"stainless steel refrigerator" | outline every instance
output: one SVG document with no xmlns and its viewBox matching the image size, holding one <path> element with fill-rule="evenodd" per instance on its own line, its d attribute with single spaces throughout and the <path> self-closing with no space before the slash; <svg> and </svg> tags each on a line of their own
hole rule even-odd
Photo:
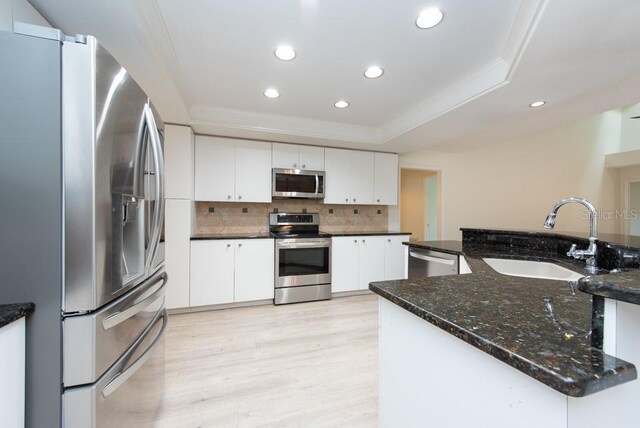
<svg viewBox="0 0 640 428">
<path fill-rule="evenodd" d="M 26 405 L 26 426 L 37 428 L 138 427 L 151 426 L 161 403 L 164 371 L 164 332 L 168 321 L 163 299 L 167 284 L 162 238 L 164 211 L 163 125 L 146 94 L 123 67 L 92 36 L 67 36 L 53 29 L 23 25 L 15 28 L 13 33 L 0 33 L 0 226 L 0 303 L 33 301 L 37 311 L 27 320 Z"/>
</svg>

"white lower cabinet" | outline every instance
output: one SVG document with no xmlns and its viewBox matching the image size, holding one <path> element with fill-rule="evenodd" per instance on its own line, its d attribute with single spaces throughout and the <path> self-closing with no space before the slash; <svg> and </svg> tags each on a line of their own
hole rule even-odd
<svg viewBox="0 0 640 428">
<path fill-rule="evenodd" d="M 409 235 L 393 235 L 385 237 L 385 259 L 384 270 L 385 268 L 384 280 L 407 279 L 407 263 L 408 247 L 402 243 L 409 241 L 410 237 Z"/>
<path fill-rule="evenodd" d="M 0 384 L 0 426 L 10 428 L 24 428 L 25 394 L 25 340 L 26 322 L 24 317 L 15 321 L 0 328 L 0 349 L 2 349 L 2 363 L 0 366 L 0 378 L 2 381 Z"/>
<path fill-rule="evenodd" d="M 242 240 L 197 240 L 191 241 L 191 272 L 190 303 L 191 307 L 257 300 L 273 299 L 274 293 L 274 239 L 244 239 Z"/>
<path fill-rule="evenodd" d="M 270 299 L 274 299 L 274 241 L 271 239 L 260 239 L 256 240 L 240 240 L 235 242 L 235 285 L 234 302 Z"/>
<path fill-rule="evenodd" d="M 370 282 L 384 280 L 384 264 L 385 266 L 384 254 L 385 238 L 382 236 L 363 236 L 359 238 L 359 245 L 358 264 L 359 268 L 358 289 L 364 290 L 368 289 Z"/>
<path fill-rule="evenodd" d="M 185 308 L 190 306 L 190 242 L 191 230 L 192 200 L 167 199 L 165 217 L 165 261 L 167 274 L 169 279 L 166 294 L 166 309 Z"/>
<path fill-rule="evenodd" d="M 358 236 L 332 237 L 332 292 L 338 292 L 362 290 L 368 289 L 370 282 L 377 281 L 405 278 L 405 246 L 401 243 L 409 239 L 408 235 L 377 235 L 373 236 Z"/>
</svg>

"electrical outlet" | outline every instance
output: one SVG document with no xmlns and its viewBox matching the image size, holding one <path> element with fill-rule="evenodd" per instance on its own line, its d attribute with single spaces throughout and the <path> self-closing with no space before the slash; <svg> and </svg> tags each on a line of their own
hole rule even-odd
<svg viewBox="0 0 640 428">
<path fill-rule="evenodd" d="M 222 220 L 223 222 L 227 222 L 228 220 L 228 213 L 223 213 L 222 216 Z"/>
</svg>

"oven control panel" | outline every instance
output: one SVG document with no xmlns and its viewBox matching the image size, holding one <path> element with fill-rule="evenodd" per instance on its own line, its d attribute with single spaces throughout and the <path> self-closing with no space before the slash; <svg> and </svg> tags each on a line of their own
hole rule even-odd
<svg viewBox="0 0 640 428">
<path fill-rule="evenodd" d="M 318 225 L 318 213 L 270 213 L 270 218 L 269 218 L 271 226 L 280 225 Z"/>
</svg>

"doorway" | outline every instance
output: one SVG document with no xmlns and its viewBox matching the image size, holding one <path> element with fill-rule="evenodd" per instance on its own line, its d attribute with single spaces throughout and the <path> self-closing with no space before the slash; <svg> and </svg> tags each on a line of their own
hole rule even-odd
<svg viewBox="0 0 640 428">
<path fill-rule="evenodd" d="M 440 200 L 440 171 L 402 168 L 400 176 L 400 229 L 404 232 L 411 232 L 411 241 L 439 240 L 441 235 Z"/>
</svg>

